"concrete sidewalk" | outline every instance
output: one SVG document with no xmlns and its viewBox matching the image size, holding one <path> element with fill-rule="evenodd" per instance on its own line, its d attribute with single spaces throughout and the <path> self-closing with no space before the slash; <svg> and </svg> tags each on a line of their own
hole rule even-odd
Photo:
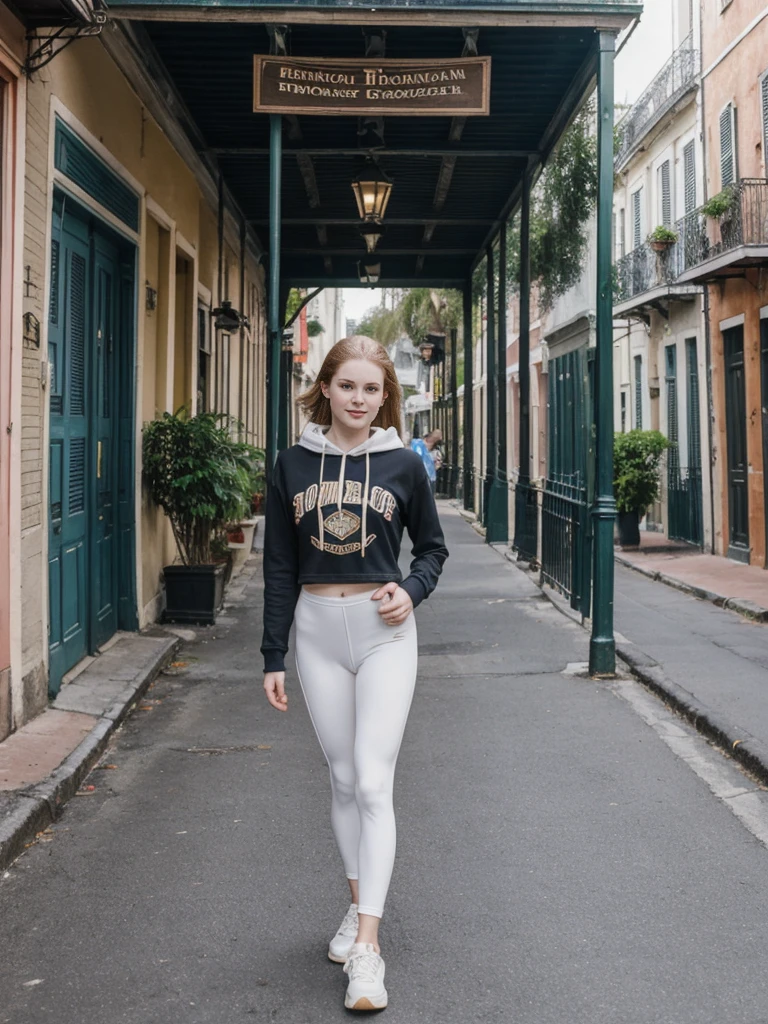
<svg viewBox="0 0 768 1024">
<path fill-rule="evenodd" d="M 703 553 L 687 545 L 670 541 L 653 533 L 641 532 L 641 548 L 636 551 L 616 550 L 615 556 L 618 563 L 641 574 L 698 598 L 739 613 L 756 621 L 768 622 L 768 570 L 736 562 L 720 556 Z"/>
<path fill-rule="evenodd" d="M 641 551 L 617 553 L 615 583 L 615 631 L 618 655 L 639 679 L 667 703 L 685 716 L 696 728 L 768 784 L 768 574 L 764 570 L 735 563 L 716 556 L 704 555 L 649 534 Z M 564 598 L 546 585 L 541 590 L 562 612 L 578 622 L 579 618 Z M 514 561 L 517 556 L 509 550 L 508 557 Z"/>
<path fill-rule="evenodd" d="M 180 642 L 179 638 L 169 634 L 156 636 L 119 632 L 98 656 L 88 659 L 77 676 L 62 687 L 56 700 L 37 717 L 0 742 L 0 871 L 8 866 L 38 834 L 56 820 L 62 806 L 74 795 L 105 749 L 109 738 L 159 673 L 171 660 Z"/>
</svg>

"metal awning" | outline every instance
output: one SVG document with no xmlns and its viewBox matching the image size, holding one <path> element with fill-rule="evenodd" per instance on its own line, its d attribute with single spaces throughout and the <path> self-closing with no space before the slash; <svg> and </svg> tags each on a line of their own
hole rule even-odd
<svg viewBox="0 0 768 1024">
<path fill-rule="evenodd" d="M 385 117 L 381 137 L 360 135 L 360 120 L 355 116 L 283 118 L 281 278 L 285 285 L 359 285 L 357 262 L 365 257 L 351 184 L 370 151 L 395 183 L 385 222 L 386 232 L 376 251 L 383 286 L 463 286 L 478 259 L 518 201 L 528 163 L 542 163 L 584 98 L 596 72 L 598 29 L 621 30 L 641 9 L 631 2 L 542 3 L 435 0 L 415 7 L 390 0 L 374 11 L 336 1 L 295 4 L 226 2 L 214 6 L 172 2 L 150 5 L 124 0 L 110 7 L 111 17 L 144 19 L 131 29 L 146 54 L 154 50 L 189 112 L 199 135 L 195 142 L 219 165 L 225 182 L 255 232 L 265 239 L 269 222 L 269 116 L 252 112 L 253 55 L 270 53 L 269 20 L 288 25 L 287 51 L 292 57 L 364 57 L 366 23 L 386 28 L 386 58 L 449 58 L 461 56 L 466 44 L 461 24 L 478 28 L 476 53 L 492 57 L 490 117 Z M 491 17 L 498 23 L 482 28 L 480 16 Z"/>
</svg>

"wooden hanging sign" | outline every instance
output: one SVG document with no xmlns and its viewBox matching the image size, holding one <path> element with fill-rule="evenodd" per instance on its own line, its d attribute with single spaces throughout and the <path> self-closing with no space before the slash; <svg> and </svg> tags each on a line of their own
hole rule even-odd
<svg viewBox="0 0 768 1024">
<path fill-rule="evenodd" d="M 490 73 L 491 57 L 478 57 L 428 60 L 300 58 L 258 55 L 254 59 L 254 111 L 264 113 L 307 114 L 321 116 L 369 114 L 407 116 L 460 116 L 489 114 Z"/>
</svg>

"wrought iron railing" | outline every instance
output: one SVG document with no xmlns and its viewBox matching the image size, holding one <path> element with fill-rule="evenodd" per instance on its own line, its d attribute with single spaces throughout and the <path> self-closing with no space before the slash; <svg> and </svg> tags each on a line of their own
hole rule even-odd
<svg viewBox="0 0 768 1024">
<path fill-rule="evenodd" d="M 547 480 L 542 499 L 542 532 L 541 545 L 542 579 L 569 598 L 571 606 L 587 617 L 590 613 L 591 597 L 591 540 L 589 526 L 589 513 L 585 489 L 577 483 L 569 484 Z"/>
<path fill-rule="evenodd" d="M 635 148 L 653 127 L 696 82 L 699 71 L 699 52 L 692 48 L 692 37 L 688 36 L 674 53 L 641 96 L 617 125 L 618 149 L 615 158 L 615 167 L 621 167 Z"/>
<path fill-rule="evenodd" d="M 768 179 L 762 178 L 741 179 L 725 191 L 730 203 L 719 217 L 705 216 L 702 207 L 692 212 L 676 225 L 680 240 L 674 248 L 680 250 L 676 262 L 677 275 L 704 262 L 741 246 L 756 245 L 768 245 Z"/>
<path fill-rule="evenodd" d="M 660 286 L 673 284 L 683 273 L 719 255 L 745 245 L 768 245 L 768 179 L 742 179 L 727 190 L 731 202 L 725 212 L 718 218 L 707 216 L 699 207 L 674 224 L 678 240 L 662 251 L 655 251 L 651 243 L 647 241 L 620 259 L 615 266 L 614 301 L 617 305 Z"/>
<path fill-rule="evenodd" d="M 514 527 L 513 548 L 524 561 L 535 563 L 538 559 L 539 507 L 539 489 L 529 483 L 518 481 L 514 485 Z"/>
<path fill-rule="evenodd" d="M 668 466 L 667 483 L 667 499 L 668 535 L 670 539 L 681 540 L 699 546 L 703 544 L 702 474 L 701 467 L 681 468 L 673 463 Z"/>
</svg>

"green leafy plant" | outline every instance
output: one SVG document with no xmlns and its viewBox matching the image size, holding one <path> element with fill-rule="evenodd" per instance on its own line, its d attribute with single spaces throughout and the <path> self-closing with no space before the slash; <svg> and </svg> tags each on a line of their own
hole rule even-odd
<svg viewBox="0 0 768 1024">
<path fill-rule="evenodd" d="M 633 430 L 627 433 L 616 433 L 614 440 L 614 492 L 619 513 L 636 512 L 642 516 L 659 496 L 659 468 L 663 453 L 672 446 L 668 439 L 658 431 Z"/>
<path fill-rule="evenodd" d="M 189 417 L 184 409 L 175 414 L 165 413 L 161 418 L 145 424 L 143 431 L 143 473 L 150 497 L 168 516 L 182 562 L 186 565 L 210 564 L 214 559 L 212 544 L 227 523 L 240 520 L 248 510 L 252 494 L 252 475 L 260 450 L 232 438 L 229 428 L 229 417 L 207 412 Z"/>
<path fill-rule="evenodd" d="M 307 319 L 306 324 L 308 337 L 315 337 L 325 332 L 324 326 L 316 319 Z"/>
<path fill-rule="evenodd" d="M 673 244 L 677 242 L 679 237 L 678 233 L 672 229 L 664 225 L 659 225 L 648 235 L 648 241 L 667 244 Z"/>
<path fill-rule="evenodd" d="M 702 211 L 706 216 L 717 219 L 733 211 L 738 200 L 737 190 L 732 186 L 728 186 L 719 193 L 709 199 L 702 207 Z"/>
<path fill-rule="evenodd" d="M 587 228 L 595 209 L 597 194 L 597 140 L 595 123 L 596 111 L 594 103 L 588 103 L 565 132 L 533 190 L 531 203 L 530 236 L 531 281 L 538 286 L 540 307 L 544 311 L 550 310 L 557 298 L 564 294 L 580 280 L 587 260 L 589 243 Z M 510 294 L 519 288 L 520 260 L 520 213 L 507 224 L 507 280 Z"/>
</svg>

